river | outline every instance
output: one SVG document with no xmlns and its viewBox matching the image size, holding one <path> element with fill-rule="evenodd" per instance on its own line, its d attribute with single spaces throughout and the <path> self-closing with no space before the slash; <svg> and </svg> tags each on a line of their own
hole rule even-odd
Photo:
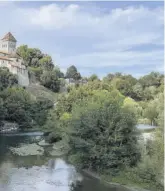
<svg viewBox="0 0 165 191">
<path fill-rule="evenodd" d="M 41 156 L 21 156 L 15 155 L 10 151 L 10 147 L 17 147 L 23 143 L 33 143 L 38 141 L 42 136 L 42 132 L 31 132 L 27 133 L 2 134 L 0 134 L 0 191 L 129 191 L 122 187 L 106 185 L 98 180 L 92 177 L 82 173 L 78 172 L 75 167 L 67 163 L 64 158 L 57 158 L 48 156 L 45 154 Z M 76 180 L 81 181 L 81 184 L 77 184 Z"/>
</svg>

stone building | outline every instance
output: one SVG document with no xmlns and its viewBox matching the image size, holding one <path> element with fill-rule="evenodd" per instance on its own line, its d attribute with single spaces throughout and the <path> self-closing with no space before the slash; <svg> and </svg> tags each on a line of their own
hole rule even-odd
<svg viewBox="0 0 165 191">
<path fill-rule="evenodd" d="M 16 44 L 17 42 L 13 35 L 9 32 L 0 40 L 0 67 L 7 67 L 11 73 L 16 74 L 18 77 L 18 83 L 22 86 L 28 86 L 29 84 L 29 80 L 28 71 L 25 65 L 23 65 L 23 61 L 21 57 L 16 52 Z"/>
</svg>

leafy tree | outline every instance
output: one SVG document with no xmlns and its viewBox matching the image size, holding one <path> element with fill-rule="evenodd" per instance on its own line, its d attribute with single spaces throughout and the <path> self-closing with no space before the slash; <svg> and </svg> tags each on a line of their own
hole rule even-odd
<svg viewBox="0 0 165 191">
<path fill-rule="evenodd" d="M 25 65 L 28 66 L 35 67 L 39 67 L 40 63 L 39 65 L 39 61 L 42 57 L 43 58 L 44 55 L 39 49 L 35 48 L 28 48 L 28 46 L 27 45 L 23 45 L 17 48 L 17 53 L 23 58 L 24 62 Z"/>
<path fill-rule="evenodd" d="M 144 112 L 144 116 L 150 120 L 151 121 L 151 125 L 155 125 L 156 118 L 158 117 L 158 114 L 156 110 L 155 109 L 156 106 L 155 103 L 154 104 L 153 102 L 149 104 L 147 108 L 146 108 Z"/>
<path fill-rule="evenodd" d="M 29 113 L 31 99 L 30 95 L 22 88 L 14 87 L 10 88 L 8 88 L 3 91 L 0 96 L 3 100 L 4 104 L 4 106 L 6 109 L 6 114 L 5 119 L 10 121 L 14 121 L 18 123 L 21 126 L 25 127 L 29 127 L 31 126 L 31 122 L 30 111 Z"/>
<path fill-rule="evenodd" d="M 40 67 L 28 67 L 29 72 L 30 76 L 29 74 L 31 80 L 32 79 L 34 75 L 36 81 L 40 81 L 40 78 L 43 73 L 43 69 Z"/>
<path fill-rule="evenodd" d="M 90 81 L 99 80 L 98 76 L 95 74 L 94 74 L 90 76 L 88 80 Z"/>
<path fill-rule="evenodd" d="M 109 81 L 114 80 L 112 79 L 116 76 L 114 74 L 110 73 L 105 77 L 102 79 L 105 81 Z"/>
<path fill-rule="evenodd" d="M 121 73 L 117 74 L 119 73 L 116 73 L 114 78 L 111 80 L 111 84 L 123 94 L 123 95 L 132 97 L 133 95 L 133 86 L 136 84 L 137 80 L 130 75 L 122 75 Z"/>
<path fill-rule="evenodd" d="M 147 105 L 147 106 L 144 111 L 144 116 L 150 120 L 151 121 L 151 125 L 157 125 L 157 120 L 159 116 L 160 111 L 163 111 L 164 103 L 163 105 L 164 101 L 164 95 L 165 94 L 161 93 L 157 95 L 154 100 L 151 100 Z"/>
<path fill-rule="evenodd" d="M 53 108 L 53 102 L 50 100 L 46 99 L 42 97 L 38 97 L 37 100 L 36 100 L 32 102 L 31 103 L 30 107 L 30 111 L 32 118 L 37 126 L 43 126 L 45 123 L 47 119 L 49 110 L 52 108 Z"/>
<path fill-rule="evenodd" d="M 0 123 L 2 119 L 3 120 L 5 118 L 6 112 L 6 108 L 4 106 L 3 100 L 4 99 L 0 98 Z"/>
<path fill-rule="evenodd" d="M 148 86 L 150 87 L 146 87 L 143 92 L 144 92 L 144 97 L 143 95 L 144 98 L 143 99 L 149 100 L 153 99 L 158 92 L 157 88 L 154 86 Z"/>
<path fill-rule="evenodd" d="M 60 81 L 56 73 L 56 71 L 52 70 L 54 71 L 47 71 L 42 74 L 40 78 L 41 82 L 41 84 L 55 92 L 59 92 L 60 88 Z"/>
<path fill-rule="evenodd" d="M 21 46 L 17 48 L 17 54 L 21 56 L 23 58 L 24 62 L 25 65 L 28 66 L 28 55 L 29 57 L 28 52 L 28 46 L 26 45 L 21 45 Z"/>
<path fill-rule="evenodd" d="M 155 86 L 157 87 L 161 85 L 161 81 L 163 77 L 164 78 L 165 77 L 161 74 L 157 72 L 152 72 L 149 74 L 144 76 L 139 79 L 139 83 L 143 86 L 143 88 L 151 86 Z"/>
<path fill-rule="evenodd" d="M 84 168 L 91 168 L 98 171 L 107 170 L 107 169 L 112 172 L 127 165 L 135 165 L 139 157 L 139 153 L 136 144 L 137 144 L 136 135 L 135 121 L 133 115 L 125 110 L 122 110 L 120 106 L 115 102 L 109 99 L 109 103 L 101 104 L 101 106 L 99 102 L 87 103 L 89 104 L 81 103 L 81 107 L 77 107 L 72 113 L 72 117 L 69 125 L 70 131 L 70 139 L 69 143 L 71 148 L 72 159 L 75 162 L 80 162 Z"/>
<path fill-rule="evenodd" d="M 129 110 L 131 111 L 129 112 L 133 112 L 137 118 L 137 119 L 141 117 L 142 113 L 142 107 L 134 100 L 132 98 L 126 97 L 123 104 L 123 107 Z"/>
<path fill-rule="evenodd" d="M 143 100 L 144 94 L 143 88 L 141 84 L 140 83 L 136 83 L 132 88 L 132 96 L 131 97 L 136 100 L 141 101 L 139 100 Z"/>
<path fill-rule="evenodd" d="M 66 76 L 66 78 L 72 78 L 76 80 L 79 80 L 81 77 L 80 73 L 78 73 L 77 68 L 73 65 L 71 66 L 67 69 Z"/>
<path fill-rule="evenodd" d="M 64 78 L 64 73 L 60 71 L 60 70 L 56 65 L 54 68 L 54 72 L 55 71 L 57 76 L 59 77 L 57 78 Z"/>
<path fill-rule="evenodd" d="M 52 59 L 50 56 L 45 56 L 39 60 L 39 63 L 41 67 L 45 70 L 51 71 L 54 67 Z"/>
<path fill-rule="evenodd" d="M 6 88 L 9 87 L 14 86 L 12 85 L 16 85 L 18 84 L 18 80 L 16 75 L 13 75 L 13 74 L 9 72 L 8 68 L 0 68 L 0 89 L 1 91 Z"/>
</svg>

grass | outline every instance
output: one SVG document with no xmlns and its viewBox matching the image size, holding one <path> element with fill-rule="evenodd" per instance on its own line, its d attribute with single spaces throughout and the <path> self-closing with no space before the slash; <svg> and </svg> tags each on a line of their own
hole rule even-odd
<svg viewBox="0 0 165 191">
<path fill-rule="evenodd" d="M 108 183 L 115 183 L 123 186 L 133 191 L 135 190 L 136 191 L 147 191 L 145 190 L 157 191 L 155 190 L 159 191 L 153 186 L 154 185 L 141 180 L 139 180 L 135 173 L 132 171 L 128 172 L 130 171 L 124 171 L 122 172 L 118 175 L 117 176 L 103 175 L 101 177 L 102 180 L 107 182 Z"/>
<path fill-rule="evenodd" d="M 42 97 L 46 98 L 55 102 L 57 101 L 60 95 L 60 93 L 55 93 L 41 85 L 37 85 L 33 84 L 29 86 L 28 86 L 26 90 L 30 93 L 35 97 Z"/>
</svg>

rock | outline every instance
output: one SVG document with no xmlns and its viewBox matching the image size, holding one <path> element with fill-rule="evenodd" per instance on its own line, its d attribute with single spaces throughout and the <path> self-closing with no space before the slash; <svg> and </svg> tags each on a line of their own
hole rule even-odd
<svg viewBox="0 0 165 191">
<path fill-rule="evenodd" d="M 10 132 L 18 130 L 19 126 L 17 123 L 4 121 L 2 123 L 1 121 L 0 128 L 0 132 L 5 133 L 6 132 Z"/>
<path fill-rule="evenodd" d="M 56 150 L 60 150 L 64 149 L 64 145 L 65 146 L 63 142 L 61 141 L 58 142 L 53 145 L 53 149 Z"/>
<path fill-rule="evenodd" d="M 10 149 L 13 153 L 21 156 L 36 155 L 43 155 L 44 151 L 44 149 L 40 146 L 38 146 L 38 145 L 34 143 L 35 144 L 30 144 L 22 145 L 21 147 L 17 148 L 11 147 Z"/>
<path fill-rule="evenodd" d="M 60 141 L 56 143 L 55 143 L 52 148 L 54 150 L 50 151 L 49 150 L 49 154 L 52 156 L 61 156 L 67 154 L 68 150 L 68 149 L 65 143 L 63 142 L 65 141 Z"/>
<path fill-rule="evenodd" d="M 46 142 L 44 141 L 46 140 L 43 140 L 39 142 L 38 145 L 43 146 L 49 146 L 50 144 Z"/>
</svg>

